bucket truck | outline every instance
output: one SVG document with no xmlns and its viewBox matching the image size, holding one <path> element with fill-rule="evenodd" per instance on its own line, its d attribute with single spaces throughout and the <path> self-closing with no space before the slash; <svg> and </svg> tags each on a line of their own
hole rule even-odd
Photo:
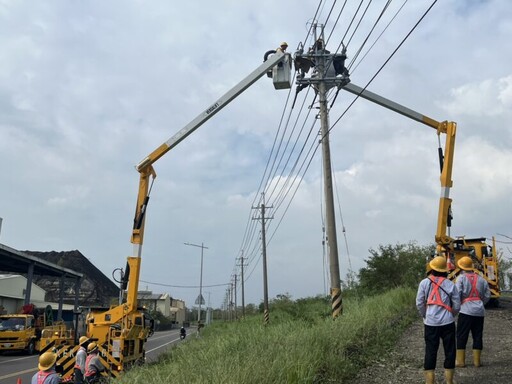
<svg viewBox="0 0 512 384">
<path fill-rule="evenodd" d="M 261 65 L 216 101 L 205 109 L 194 119 L 169 139 L 159 146 L 139 163 L 135 168 L 139 173 L 139 183 L 131 241 L 133 245 L 133 254 L 127 258 L 127 263 L 121 286 L 123 293 L 121 302 L 117 305 L 107 309 L 103 308 L 91 308 L 86 315 L 86 336 L 95 341 L 99 347 L 101 361 L 111 376 L 116 377 L 123 371 L 136 364 L 144 363 L 145 357 L 145 343 L 152 331 L 143 308 L 139 308 L 137 299 L 144 232 L 144 226 L 151 187 L 156 177 L 156 173 L 153 167 L 154 163 L 222 109 L 265 74 L 272 78 L 275 89 L 290 89 L 291 59 L 289 54 L 279 50 L 267 52 Z M 78 345 L 69 349 L 60 349 L 57 363 L 62 367 L 64 379 L 70 377 L 73 371 Z"/>
</svg>

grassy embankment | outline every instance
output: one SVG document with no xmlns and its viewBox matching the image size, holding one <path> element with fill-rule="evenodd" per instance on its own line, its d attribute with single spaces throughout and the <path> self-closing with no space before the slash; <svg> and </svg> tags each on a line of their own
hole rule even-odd
<svg viewBox="0 0 512 384">
<path fill-rule="evenodd" d="M 328 317 L 329 309 L 324 300 L 312 299 L 305 305 L 292 304 L 282 310 L 271 310 L 270 324 L 263 327 L 261 316 L 256 316 L 237 322 L 227 323 L 217 322 L 204 329 L 201 338 L 192 337 L 162 357 L 158 363 L 132 369 L 121 379 L 119 383 L 274 383 L 339 383 L 350 377 L 369 361 L 383 353 L 403 330 L 417 316 L 414 307 L 414 290 L 399 288 L 380 295 L 359 300 L 344 299 L 344 315 L 335 321 Z"/>
</svg>

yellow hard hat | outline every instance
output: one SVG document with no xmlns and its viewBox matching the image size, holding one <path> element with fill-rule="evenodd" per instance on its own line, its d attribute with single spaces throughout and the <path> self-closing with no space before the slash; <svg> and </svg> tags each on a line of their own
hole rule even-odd
<svg viewBox="0 0 512 384">
<path fill-rule="evenodd" d="M 438 256 L 434 258 L 429 262 L 429 266 L 434 270 L 438 272 L 447 272 L 447 263 L 445 257 L 441 256 Z"/>
<path fill-rule="evenodd" d="M 88 341 L 89 339 L 89 338 L 85 336 L 81 336 L 79 340 L 79 345 L 81 345 Z"/>
<path fill-rule="evenodd" d="M 56 354 L 52 352 L 46 352 L 42 354 L 39 356 L 38 367 L 40 371 L 44 371 L 48 370 L 54 366 L 56 362 L 57 358 Z"/>
<path fill-rule="evenodd" d="M 286 42 L 282 42 L 280 45 L 280 46 L 284 46 L 288 47 L 288 44 Z"/>
<path fill-rule="evenodd" d="M 458 262 L 458 266 L 463 270 L 469 271 L 474 269 L 472 260 L 470 257 L 466 256 L 461 258 L 460 258 Z"/>
<path fill-rule="evenodd" d="M 93 342 L 88 345 L 87 350 L 89 353 L 94 351 L 98 349 L 97 343 Z"/>
</svg>

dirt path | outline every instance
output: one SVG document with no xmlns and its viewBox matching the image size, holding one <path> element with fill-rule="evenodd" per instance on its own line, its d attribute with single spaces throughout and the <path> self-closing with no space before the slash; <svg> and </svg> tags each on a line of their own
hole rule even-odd
<svg viewBox="0 0 512 384">
<path fill-rule="evenodd" d="M 456 368 L 455 379 L 457 384 L 507 384 L 512 383 L 512 297 L 500 299 L 500 308 L 487 309 L 484 330 L 484 348 L 482 352 L 482 367 L 476 368 L 472 366 L 471 341 L 470 337 L 466 354 L 466 368 Z M 387 352 L 370 366 L 364 370 L 350 383 L 377 384 L 403 384 L 424 383 L 423 374 L 423 358 L 424 354 L 423 325 L 419 318 L 403 335 L 393 350 Z M 436 372 L 437 383 L 444 383 L 443 370 L 444 353 L 440 347 Z"/>
</svg>

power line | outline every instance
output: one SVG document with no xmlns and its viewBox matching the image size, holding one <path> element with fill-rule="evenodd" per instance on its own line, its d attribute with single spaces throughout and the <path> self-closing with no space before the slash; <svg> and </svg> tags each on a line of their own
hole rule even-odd
<svg viewBox="0 0 512 384">
<path fill-rule="evenodd" d="M 173 285 L 155 282 L 147 281 L 143 280 L 139 280 L 140 282 L 159 286 L 162 286 L 174 288 L 182 288 L 187 289 L 197 288 L 201 287 L 199 285 L 195 286 L 185 285 Z M 228 285 L 231 283 L 224 283 L 224 284 L 204 285 L 201 286 L 203 287 L 215 287 Z"/>
</svg>

